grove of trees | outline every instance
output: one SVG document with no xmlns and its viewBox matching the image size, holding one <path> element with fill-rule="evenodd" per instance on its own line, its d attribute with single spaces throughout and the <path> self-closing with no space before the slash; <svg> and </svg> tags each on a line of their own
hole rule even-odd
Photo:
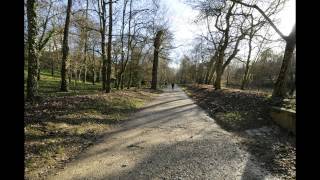
<svg viewBox="0 0 320 180">
<path fill-rule="evenodd" d="M 38 95 L 38 82 L 41 78 L 41 71 L 50 71 L 52 75 L 60 75 L 61 80 L 60 85 L 60 91 L 68 91 L 70 83 L 81 81 L 85 83 L 91 80 L 92 84 L 101 83 L 103 92 L 109 93 L 112 88 L 121 89 L 134 87 L 151 86 L 152 81 L 153 89 L 157 88 L 156 84 L 162 83 L 169 80 L 174 75 L 172 70 L 169 66 L 169 52 L 171 47 L 172 35 L 169 29 L 167 20 L 165 19 L 166 9 L 160 5 L 159 0 L 147 1 L 149 0 L 70 0 L 66 1 L 54 0 L 25 0 L 25 58 L 26 56 L 25 66 L 28 72 L 27 83 L 27 101 L 33 101 Z M 159 38 L 158 32 L 162 32 Z M 158 72 L 158 67 L 162 68 Z"/>
<path fill-rule="evenodd" d="M 38 82 L 41 78 L 41 72 L 49 70 L 53 76 L 59 72 L 61 80 L 60 85 L 60 91 L 68 91 L 69 84 L 73 81 L 92 82 L 92 84 L 101 83 L 103 92 L 110 93 L 112 88 L 119 89 L 148 86 L 155 90 L 158 84 L 176 79 L 181 83 L 195 82 L 201 84 L 212 84 L 215 89 L 221 89 L 224 82 L 228 85 L 237 85 L 240 89 L 255 88 L 273 88 L 273 97 L 284 97 L 295 92 L 295 62 L 296 26 L 292 27 L 292 32 L 286 36 L 279 30 L 276 17 L 281 11 L 288 0 L 273 0 L 269 1 L 249 0 L 192 0 L 186 1 L 199 13 L 194 22 L 201 24 L 205 24 L 207 31 L 194 39 L 194 48 L 181 59 L 181 64 L 176 76 L 173 69 L 169 67 L 170 60 L 169 56 L 172 45 L 173 36 L 167 18 L 167 9 L 161 5 L 160 0 L 70 0 L 66 1 L 54 0 L 25 0 L 25 68 L 28 72 L 27 83 L 27 100 L 33 101 L 38 95 Z M 280 52 L 274 50 L 272 46 L 276 42 L 282 44 Z M 278 34 L 278 39 L 273 38 L 272 34 Z"/>
<path fill-rule="evenodd" d="M 274 0 L 270 1 L 248 0 L 244 1 L 236 0 L 199 0 L 189 2 L 193 8 L 200 11 L 195 22 L 200 24 L 203 23 L 207 28 L 207 32 L 200 35 L 194 40 L 194 45 L 193 50 L 182 58 L 177 77 L 180 83 L 187 83 L 212 84 L 215 89 L 221 89 L 222 78 L 227 85 L 233 84 L 242 89 L 251 88 L 266 88 L 273 89 L 272 97 L 278 97 L 283 98 L 295 91 L 295 62 L 296 26 L 294 25 L 290 34 L 286 36 L 279 30 L 276 18 L 286 4 L 288 0 Z M 277 43 L 286 46 L 279 53 L 271 46 Z M 276 39 L 272 38 L 272 34 L 277 34 L 280 39 Z"/>
</svg>

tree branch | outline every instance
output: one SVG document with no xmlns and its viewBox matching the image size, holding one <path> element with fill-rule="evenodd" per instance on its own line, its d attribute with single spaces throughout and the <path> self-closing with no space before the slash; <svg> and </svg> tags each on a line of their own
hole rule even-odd
<svg viewBox="0 0 320 180">
<path fill-rule="evenodd" d="M 262 15 L 269 23 L 276 32 L 286 41 L 287 41 L 287 36 L 283 35 L 283 34 L 275 25 L 271 20 L 264 12 L 261 8 L 256 5 L 252 5 L 245 3 L 242 2 L 238 0 L 230 0 L 233 2 L 243 5 L 247 7 L 250 7 L 255 9 L 259 11 Z"/>
</svg>

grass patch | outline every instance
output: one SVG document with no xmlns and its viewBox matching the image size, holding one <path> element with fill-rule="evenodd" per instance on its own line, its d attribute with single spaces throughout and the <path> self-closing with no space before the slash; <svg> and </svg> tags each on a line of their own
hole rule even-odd
<svg viewBox="0 0 320 180">
<path fill-rule="evenodd" d="M 40 74 L 40 81 L 38 81 L 38 85 L 39 87 L 38 91 L 40 96 L 43 97 L 70 96 L 79 95 L 90 94 L 98 92 L 102 90 L 102 84 L 99 82 L 95 83 L 95 85 L 94 85 L 90 82 L 83 83 L 82 81 L 76 81 L 76 83 L 73 79 L 69 85 L 69 92 L 60 92 L 60 83 L 61 77 L 60 79 L 60 75 L 57 71 L 53 77 L 50 72 L 46 70 L 42 70 Z M 26 96 L 27 78 L 27 70 L 24 70 L 24 80 L 25 94 Z"/>
<path fill-rule="evenodd" d="M 91 145 L 109 129 L 112 128 L 112 125 L 126 119 L 130 114 L 136 111 L 162 91 L 152 91 L 148 89 L 136 89 L 113 91 L 108 94 L 100 92 L 101 84 L 80 83 L 76 91 L 72 91 L 65 93 L 58 92 L 60 80 L 58 76 L 52 76 L 46 72 L 42 72 L 39 84 L 39 92 L 42 97 L 40 101 L 34 104 L 25 103 L 25 113 L 24 117 L 25 127 L 25 179 L 37 179 L 42 178 L 63 166 L 63 164 L 73 158 L 78 154 Z"/>
</svg>

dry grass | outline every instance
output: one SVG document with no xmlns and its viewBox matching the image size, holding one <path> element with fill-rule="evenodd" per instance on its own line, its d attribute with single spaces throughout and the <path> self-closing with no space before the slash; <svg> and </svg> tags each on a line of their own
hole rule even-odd
<svg viewBox="0 0 320 180">
<path fill-rule="evenodd" d="M 59 82 L 55 78 L 44 75 L 40 83 L 40 90 L 42 97 L 40 101 L 33 105 L 26 103 L 24 119 L 25 125 L 25 175 L 26 179 L 41 179 L 50 173 L 54 173 L 57 169 L 62 168 L 65 163 L 75 157 L 81 152 L 96 141 L 100 137 L 111 128 L 126 119 L 132 113 L 136 111 L 143 106 L 145 102 L 149 101 L 161 91 L 153 91 L 146 89 L 135 89 L 116 91 L 108 94 L 98 91 L 98 85 L 88 88 L 91 85 L 87 84 L 77 93 L 73 92 L 62 94 L 55 89 Z"/>
</svg>

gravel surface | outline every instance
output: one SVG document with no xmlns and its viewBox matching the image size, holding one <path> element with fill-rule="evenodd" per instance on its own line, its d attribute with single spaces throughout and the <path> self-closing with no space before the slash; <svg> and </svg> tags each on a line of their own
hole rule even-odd
<svg viewBox="0 0 320 180">
<path fill-rule="evenodd" d="M 145 106 L 142 110 L 135 114 L 127 121 L 118 128 L 116 128 L 107 134 L 96 144 L 83 153 L 75 160 L 67 164 L 65 168 L 47 179 L 160 179 L 239 179 L 243 180 L 264 179 L 280 179 L 273 176 L 263 168 L 259 164 L 255 158 L 242 148 L 239 144 L 237 136 L 230 132 L 224 130 L 197 105 L 178 87 L 173 91 L 169 88 L 155 100 Z"/>
</svg>

